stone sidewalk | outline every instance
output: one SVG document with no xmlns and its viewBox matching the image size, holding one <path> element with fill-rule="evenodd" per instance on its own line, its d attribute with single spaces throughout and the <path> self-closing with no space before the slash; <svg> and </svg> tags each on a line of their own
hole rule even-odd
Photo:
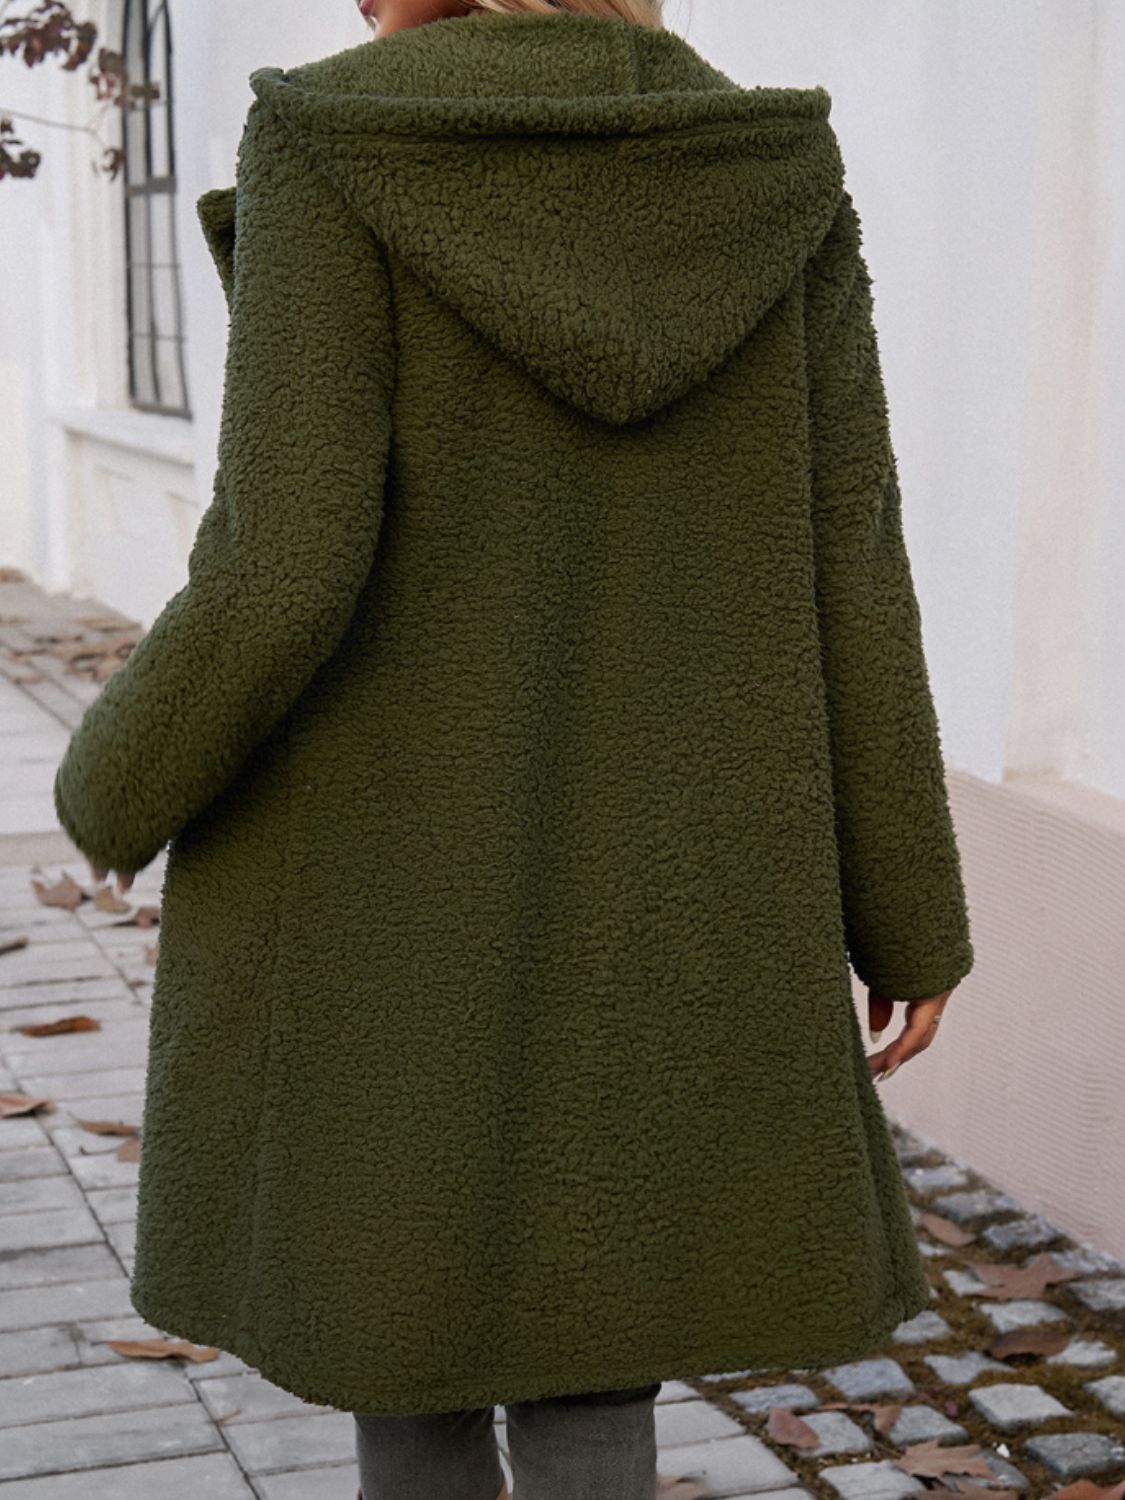
<svg viewBox="0 0 1125 1500">
<path fill-rule="evenodd" d="M 354 1500 L 357 1485 L 351 1415 L 296 1400 L 226 1352 L 211 1360 L 133 1358 L 104 1341 L 161 1337 L 135 1315 L 128 1300 L 136 1195 L 135 1137 L 89 1130 L 81 1121 L 141 1122 L 154 949 L 160 927 L 143 924 L 144 908 L 159 906 L 163 857 L 140 874 L 118 911 L 92 883 L 86 863 L 56 826 L 50 792 L 55 765 L 82 710 L 135 630 L 94 601 L 47 596 L 20 578 L 0 578 L 0 1094 L 46 1097 L 54 1104 L 0 1117 L 0 1500 L 195 1500 Z M 889 1500 L 912 1494 L 1055 1496 L 1084 1474 L 1092 1483 L 1074 1497 L 1120 1496 L 1125 1474 L 1125 1266 L 1079 1244 L 920 1141 L 895 1133 L 932 1282 L 932 1307 L 898 1329 L 876 1358 L 825 1369 L 724 1372 L 664 1386 L 656 1410 L 660 1473 L 673 1481 L 661 1500 L 754 1496 L 759 1500 Z M 18 1028 L 78 1016 L 94 1018 L 98 1028 L 32 1036 Z M 73 905 L 51 904 L 69 876 Z M 509 1483 L 502 1406 L 496 1426 Z M 893 1112 L 894 1082 L 882 1094 Z"/>
</svg>

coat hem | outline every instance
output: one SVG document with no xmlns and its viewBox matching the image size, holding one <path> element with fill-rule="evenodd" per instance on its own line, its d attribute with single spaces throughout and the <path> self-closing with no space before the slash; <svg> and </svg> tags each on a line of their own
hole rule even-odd
<svg viewBox="0 0 1125 1500">
<path fill-rule="evenodd" d="M 270 1382 L 307 1403 L 349 1411 L 406 1415 L 482 1408 L 591 1391 L 622 1389 L 660 1382 L 685 1381 L 744 1370 L 762 1374 L 820 1368 L 872 1356 L 888 1340 L 894 1328 L 931 1305 L 928 1279 L 923 1296 L 898 1295 L 885 1300 L 886 1316 L 875 1323 L 814 1345 L 792 1345 L 785 1357 L 754 1355 L 747 1347 L 753 1335 L 739 1345 L 692 1351 L 615 1366 L 608 1362 L 587 1373 L 547 1379 L 520 1371 L 492 1373 L 478 1384 L 450 1388 L 440 1395 L 422 1394 L 405 1381 L 379 1386 L 305 1377 L 283 1358 L 276 1358 L 261 1346 L 251 1328 L 231 1325 L 221 1314 L 178 1315 L 170 1305 L 151 1301 L 129 1289 L 133 1309 L 152 1326 L 167 1334 L 232 1354 Z"/>
</svg>

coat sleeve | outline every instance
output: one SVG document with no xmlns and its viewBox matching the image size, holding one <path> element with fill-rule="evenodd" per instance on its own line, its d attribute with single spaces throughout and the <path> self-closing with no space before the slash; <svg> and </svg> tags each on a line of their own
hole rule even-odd
<svg viewBox="0 0 1125 1500">
<path fill-rule="evenodd" d="M 188 578 L 82 716 L 57 769 L 53 791 L 57 817 L 79 849 L 98 865 L 128 871 L 141 868 L 228 784 L 254 746 L 276 725 L 343 637 L 372 564 L 383 513 L 383 488 L 390 443 L 394 342 L 385 252 L 259 99 L 244 119 L 234 188 L 213 190 L 198 201 L 199 218 L 227 297 L 230 320 L 213 497 L 199 523 L 188 560 Z"/>
<path fill-rule="evenodd" d="M 959 854 L 949 807 L 939 732 L 923 649 L 920 615 L 903 535 L 900 487 L 873 319 L 872 281 L 861 250 L 861 226 L 846 189 L 834 223 L 806 272 L 806 330 L 808 354 L 814 548 L 821 649 L 829 725 L 845 934 L 851 964 L 863 984 L 900 1001 L 931 996 L 952 988 L 972 968 L 973 956 Z"/>
</svg>

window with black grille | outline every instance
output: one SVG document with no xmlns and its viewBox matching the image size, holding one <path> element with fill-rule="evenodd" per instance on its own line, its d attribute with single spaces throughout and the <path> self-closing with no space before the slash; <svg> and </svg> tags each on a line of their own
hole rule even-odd
<svg viewBox="0 0 1125 1500">
<path fill-rule="evenodd" d="M 184 332 L 175 222 L 176 192 L 173 108 L 172 43 L 167 0 L 124 0 L 122 52 L 133 104 L 122 111 L 123 127 L 129 380 L 131 404 L 139 409 L 190 417 L 183 354 Z"/>
</svg>

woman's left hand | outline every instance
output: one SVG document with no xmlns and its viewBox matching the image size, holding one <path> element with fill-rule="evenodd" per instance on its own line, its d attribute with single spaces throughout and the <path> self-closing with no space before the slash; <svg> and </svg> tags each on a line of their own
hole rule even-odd
<svg viewBox="0 0 1125 1500">
<path fill-rule="evenodd" d="M 133 883 L 135 876 L 135 872 L 129 872 L 117 871 L 117 877 L 118 893 L 123 895 Z M 104 868 L 96 865 L 91 861 L 87 861 L 93 878 L 97 883 L 108 879 L 110 872 Z"/>
<path fill-rule="evenodd" d="M 931 1045 L 936 1036 L 940 1019 L 952 989 L 931 997 L 914 999 L 906 1002 L 906 1019 L 903 1031 L 886 1046 L 866 1059 L 875 1083 L 891 1076 L 902 1063 L 916 1056 Z M 892 1019 L 894 1000 L 868 987 L 868 1009 L 869 1029 L 872 1040 L 877 1041 Z"/>
</svg>

